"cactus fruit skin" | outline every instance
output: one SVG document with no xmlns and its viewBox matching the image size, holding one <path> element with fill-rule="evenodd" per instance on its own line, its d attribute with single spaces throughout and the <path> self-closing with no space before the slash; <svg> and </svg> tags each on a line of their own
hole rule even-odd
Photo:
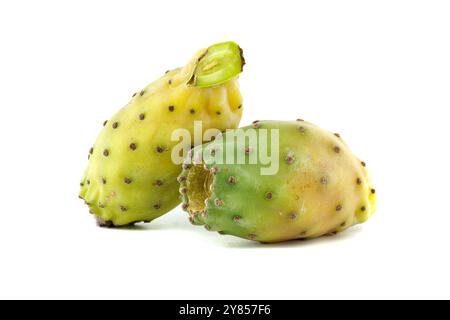
<svg viewBox="0 0 450 320">
<path fill-rule="evenodd" d="M 130 102 L 109 120 L 104 122 L 104 126 L 97 140 L 89 151 L 89 163 L 80 183 L 81 188 L 79 196 L 85 201 L 101 226 L 120 226 L 143 222 L 149 222 L 172 209 L 180 203 L 177 178 L 181 171 L 181 165 L 174 164 L 171 159 L 171 148 L 179 142 L 171 141 L 172 131 L 179 128 L 188 129 L 192 136 L 194 121 L 202 121 L 203 129 L 216 128 L 222 131 L 238 127 L 242 112 L 242 100 L 237 79 L 237 75 L 241 72 L 244 62 L 240 48 L 234 43 L 228 42 L 215 45 L 197 52 L 185 67 L 169 71 L 161 78 L 134 94 Z M 235 59 L 234 69 L 230 70 L 230 63 L 223 67 L 220 59 L 226 59 L 230 56 Z M 214 64 L 212 69 L 198 67 L 208 59 Z M 220 73 L 221 68 L 227 69 L 225 73 Z M 197 81 L 202 86 L 196 86 Z"/>
<path fill-rule="evenodd" d="M 183 199 L 183 209 L 189 213 L 191 223 L 204 226 L 208 230 L 266 243 L 298 239 L 308 239 L 343 231 L 352 226 L 366 221 L 375 211 L 376 196 L 365 163 L 356 158 L 338 134 L 330 133 L 308 122 L 300 120 L 291 122 L 281 121 L 256 121 L 253 126 L 241 128 L 242 130 L 255 129 L 259 137 L 261 129 L 279 129 L 279 172 L 274 175 L 260 175 L 261 164 L 221 164 L 216 161 L 218 153 L 223 155 L 231 139 L 227 139 L 229 132 L 223 134 L 221 138 L 203 146 L 199 146 L 192 150 L 192 160 L 184 165 L 184 169 L 179 178 L 181 185 L 180 189 Z M 232 147 L 236 155 L 237 149 L 247 148 L 247 154 L 254 152 L 244 145 L 238 143 Z M 203 159 L 199 161 L 198 154 L 206 148 L 214 152 L 204 152 Z"/>
</svg>

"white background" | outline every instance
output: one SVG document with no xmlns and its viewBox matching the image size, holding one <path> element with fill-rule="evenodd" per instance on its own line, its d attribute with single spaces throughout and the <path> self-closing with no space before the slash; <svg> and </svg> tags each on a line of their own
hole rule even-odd
<svg viewBox="0 0 450 320">
<path fill-rule="evenodd" d="M 236 298 L 298 299 L 305 298 L 450 298 L 449 136 L 448 121 L 450 102 L 450 5 L 448 1 L 167 1 L 19 1 L 0 1 L 0 135 L 1 139 L 0 230 L 0 298 Z M 242 46 L 248 63 L 240 80 L 245 102 L 243 126 L 256 119 L 295 119 L 300 117 L 341 134 L 357 155 L 367 162 L 378 192 L 378 212 L 370 221 L 339 235 L 311 241 L 266 245 L 212 233 L 189 224 L 185 213 L 178 209 L 148 225 L 131 230 L 109 230 L 96 227 L 84 204 L 77 198 L 79 179 L 87 163 L 87 152 L 105 120 L 128 102 L 131 94 L 169 69 L 183 65 L 197 49 L 225 40 L 234 40 Z"/>
</svg>

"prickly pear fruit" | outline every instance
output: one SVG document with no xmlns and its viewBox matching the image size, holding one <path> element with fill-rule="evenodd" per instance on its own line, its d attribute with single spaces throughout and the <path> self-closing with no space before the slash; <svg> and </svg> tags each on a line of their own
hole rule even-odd
<svg viewBox="0 0 450 320">
<path fill-rule="evenodd" d="M 171 134 L 175 129 L 184 128 L 192 132 L 195 120 L 202 121 L 203 129 L 216 128 L 222 131 L 238 126 L 242 112 L 242 103 L 237 78 L 244 65 L 242 50 L 233 41 L 214 45 L 197 53 L 185 67 L 169 71 L 161 78 L 134 94 L 129 104 L 106 122 L 97 140 L 89 151 L 89 164 L 81 181 L 80 198 L 84 199 L 90 210 L 97 218 L 100 225 L 109 226 L 119 226 L 141 222 L 148 222 L 164 214 L 179 204 L 178 183 L 176 179 L 181 171 L 181 166 L 171 162 L 171 149 L 177 143 L 171 140 Z"/>
<path fill-rule="evenodd" d="M 263 242 L 276 242 L 294 239 L 307 239 L 340 232 L 356 224 L 365 222 L 375 211 L 375 191 L 369 178 L 365 163 L 357 159 L 338 134 L 333 134 L 302 120 L 289 122 L 275 121 L 255 121 L 252 126 L 229 131 L 214 141 L 191 150 L 191 157 L 187 159 L 182 173 L 179 178 L 184 209 L 189 213 L 191 223 L 204 226 L 208 230 Z M 272 175 L 261 175 L 263 168 L 268 168 L 267 159 L 262 162 L 262 153 L 267 148 L 273 162 L 278 161 L 278 171 Z M 238 132 L 244 133 L 247 139 L 235 138 Z M 278 129 L 279 138 L 271 135 Z M 251 139 L 252 131 L 257 139 Z M 235 158 L 243 155 L 240 161 Z"/>
</svg>

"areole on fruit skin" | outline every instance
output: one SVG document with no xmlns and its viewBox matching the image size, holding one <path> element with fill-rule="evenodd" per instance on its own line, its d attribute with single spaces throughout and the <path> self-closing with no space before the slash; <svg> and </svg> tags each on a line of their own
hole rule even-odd
<svg viewBox="0 0 450 320">
<path fill-rule="evenodd" d="M 131 101 L 112 118 L 103 123 L 103 129 L 93 147 L 89 149 L 89 164 L 80 183 L 80 198 L 84 199 L 91 213 L 96 216 L 100 225 L 111 227 L 151 221 L 167 212 L 179 204 L 177 177 L 181 171 L 181 165 L 173 164 L 170 157 L 171 148 L 176 144 L 169 138 L 175 129 L 184 128 L 190 131 L 195 120 L 202 120 L 204 129 L 215 128 L 221 131 L 238 126 L 242 113 L 242 100 L 237 79 L 245 63 L 239 46 L 233 42 L 223 42 L 198 51 L 185 67 L 169 71 L 161 78 L 132 95 Z"/>
<path fill-rule="evenodd" d="M 249 149 L 247 145 L 235 143 L 234 139 L 227 139 L 228 133 L 223 134 L 221 138 L 205 145 L 196 147 L 191 154 L 193 159 L 197 153 L 203 153 L 204 159 L 199 163 L 186 163 L 179 178 L 183 209 L 188 212 L 191 223 L 204 226 L 208 230 L 263 242 L 276 242 L 297 239 L 307 239 L 343 231 L 356 224 L 365 222 L 375 211 L 375 191 L 370 180 L 365 163 L 357 159 L 339 135 L 330 133 L 300 119 L 296 121 L 258 121 L 242 130 L 264 130 L 278 129 L 280 133 L 279 156 L 280 170 L 276 175 L 270 176 L 259 175 L 261 164 L 213 163 L 204 148 L 214 148 L 216 154 L 227 151 L 228 144 L 234 144 L 235 149 Z M 260 147 L 261 139 L 256 146 Z"/>
</svg>

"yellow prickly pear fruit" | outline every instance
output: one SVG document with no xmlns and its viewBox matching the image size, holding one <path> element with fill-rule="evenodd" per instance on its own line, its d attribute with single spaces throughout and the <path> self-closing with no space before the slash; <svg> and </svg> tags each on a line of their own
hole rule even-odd
<svg viewBox="0 0 450 320">
<path fill-rule="evenodd" d="M 178 186 L 177 177 L 182 170 L 181 165 L 174 163 L 171 158 L 172 148 L 178 143 L 170 138 L 175 129 L 185 128 L 193 135 L 194 121 L 202 121 L 203 131 L 213 128 L 224 130 L 238 127 L 242 112 L 242 101 L 237 79 L 245 63 L 239 46 L 231 41 L 217 44 L 199 51 L 184 67 L 169 71 L 161 78 L 134 94 L 129 104 L 104 123 L 104 127 L 89 153 L 89 164 L 81 180 L 80 198 L 84 199 L 101 226 L 121 226 L 141 222 L 148 222 L 164 214 L 179 204 Z"/>
</svg>

